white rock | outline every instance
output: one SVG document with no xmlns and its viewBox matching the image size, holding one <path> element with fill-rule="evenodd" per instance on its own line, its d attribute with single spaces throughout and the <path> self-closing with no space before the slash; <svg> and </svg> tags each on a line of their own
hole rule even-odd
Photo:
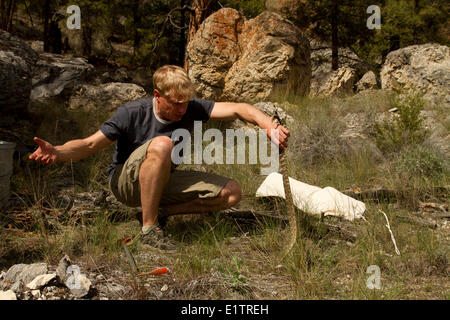
<svg viewBox="0 0 450 320">
<path fill-rule="evenodd" d="M 395 51 L 390 52 L 387 56 L 384 64 L 380 73 L 381 83 L 383 89 L 395 89 L 405 91 L 421 91 L 425 93 L 424 98 L 431 101 L 443 99 L 446 106 L 450 106 L 450 47 L 434 43 L 427 43 L 427 44 L 408 46 Z"/>
<path fill-rule="evenodd" d="M 6 290 L 8 291 L 0 291 L 0 300 L 17 300 L 16 294 L 11 290 Z"/>
<path fill-rule="evenodd" d="M 83 274 L 76 273 L 70 276 L 69 276 L 65 284 L 70 290 L 73 295 L 78 298 L 82 298 L 88 294 L 92 284 L 90 280 Z"/>
<path fill-rule="evenodd" d="M 165 283 L 161 289 L 162 292 L 164 292 L 168 290 L 168 285 L 166 284 Z"/>
<path fill-rule="evenodd" d="M 36 289 L 37 290 L 32 290 L 31 293 L 33 297 L 33 298 L 37 299 L 40 298 L 41 295 L 40 290 Z"/>
<path fill-rule="evenodd" d="M 56 274 L 54 273 L 50 273 L 52 274 L 46 274 L 40 275 L 38 276 L 25 286 L 32 290 L 38 289 L 46 285 L 52 280 L 56 278 Z"/>
</svg>

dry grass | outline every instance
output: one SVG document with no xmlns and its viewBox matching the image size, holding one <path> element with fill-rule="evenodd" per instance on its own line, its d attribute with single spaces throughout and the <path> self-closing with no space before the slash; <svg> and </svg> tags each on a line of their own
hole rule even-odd
<svg viewBox="0 0 450 320">
<path fill-rule="evenodd" d="M 12 189 L 20 199 L 15 207 L 3 213 L 0 223 L 0 269 L 4 270 L 15 263 L 43 261 L 54 264 L 66 253 L 76 262 L 92 272 L 115 278 L 128 288 L 125 293 L 111 294 L 111 299 L 407 299 L 450 299 L 449 262 L 450 243 L 448 219 L 437 217 L 440 209 L 421 210 L 420 202 L 433 202 L 448 207 L 448 198 L 432 190 L 438 186 L 448 186 L 448 170 L 438 175 L 411 175 L 407 165 L 401 169 L 383 153 L 380 158 L 374 150 L 344 148 L 346 142 L 339 137 L 345 127 L 344 117 L 349 113 L 361 113 L 370 118 L 373 111 L 385 111 L 391 107 L 389 97 L 378 93 L 374 96 L 360 96 L 343 99 L 289 99 L 294 106 L 288 110 L 296 120 L 290 141 L 289 168 L 290 176 L 301 181 L 322 187 L 332 186 L 340 190 L 359 187 L 362 191 L 377 187 L 398 191 L 398 200 L 367 201 L 366 221 L 345 222 L 329 217 L 322 221 L 315 217 L 298 215 L 299 238 L 291 254 L 282 260 L 281 253 L 289 233 L 286 223 L 278 219 L 263 217 L 240 219 L 220 214 L 176 216 L 169 219 L 167 231 L 184 245 L 179 252 L 170 254 L 138 246 L 132 249 L 141 272 L 149 271 L 164 266 L 170 269 L 170 274 L 138 279 L 132 276 L 118 240 L 136 234 L 139 230 L 138 222 L 130 218 L 129 212 L 123 212 L 123 219 L 117 220 L 111 208 L 104 208 L 76 220 L 66 219 L 51 221 L 50 217 L 62 213 L 56 192 L 60 187 L 54 180 L 64 181 L 73 192 L 100 190 L 106 188 L 106 180 L 102 171 L 109 160 L 111 149 L 81 164 L 41 168 L 27 162 L 25 169 L 18 169 Z M 211 165 L 208 170 L 231 177 L 241 182 L 245 195 L 252 196 L 263 179 L 257 165 Z M 238 207 L 269 210 L 283 214 L 284 206 L 282 202 L 261 201 L 248 196 Z M 381 290 L 369 290 L 366 285 L 368 277 L 367 268 L 372 265 L 379 266 L 381 274 Z M 347 228 L 357 236 L 351 241 L 341 234 L 325 228 L 327 223 Z M 387 214 L 401 255 L 397 255 L 383 216 L 379 210 Z M 437 226 L 417 223 L 399 218 L 404 216 L 435 222 Z M 11 218 L 21 216 L 20 222 Z"/>
</svg>

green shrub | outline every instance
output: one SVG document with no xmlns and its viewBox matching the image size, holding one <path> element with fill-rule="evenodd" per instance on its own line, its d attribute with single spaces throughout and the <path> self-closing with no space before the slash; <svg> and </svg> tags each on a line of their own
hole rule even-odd
<svg viewBox="0 0 450 320">
<path fill-rule="evenodd" d="M 375 123 L 375 135 L 377 147 L 384 153 L 392 153 L 397 152 L 410 145 L 422 143 L 428 135 L 428 131 L 423 126 L 424 119 L 420 113 L 423 110 L 424 102 L 420 94 L 416 94 L 403 97 L 398 96 L 394 98 L 393 105 L 397 110 L 396 117 L 392 120 L 387 120 L 381 123 Z"/>
<path fill-rule="evenodd" d="M 394 162 L 394 166 L 398 172 L 405 173 L 412 176 L 435 178 L 441 176 L 444 172 L 444 161 L 434 150 L 420 145 L 408 147 L 404 152 L 400 152 Z"/>
</svg>

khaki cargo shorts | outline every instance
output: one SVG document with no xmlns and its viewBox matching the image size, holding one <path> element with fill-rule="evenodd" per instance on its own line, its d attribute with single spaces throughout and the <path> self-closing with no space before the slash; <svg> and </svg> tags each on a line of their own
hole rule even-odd
<svg viewBox="0 0 450 320">
<path fill-rule="evenodd" d="M 172 169 L 170 178 L 164 190 L 160 204 L 166 205 L 185 202 L 199 198 L 213 198 L 217 196 L 230 179 L 222 176 L 204 172 L 194 171 L 176 170 L 172 164 Z M 150 139 L 134 151 L 123 165 L 117 165 L 113 175 L 110 179 L 109 184 L 110 189 L 117 199 L 119 201 L 130 207 L 137 207 L 141 206 L 140 196 L 139 171 L 142 162 L 146 159 L 148 147 L 152 139 Z"/>
</svg>

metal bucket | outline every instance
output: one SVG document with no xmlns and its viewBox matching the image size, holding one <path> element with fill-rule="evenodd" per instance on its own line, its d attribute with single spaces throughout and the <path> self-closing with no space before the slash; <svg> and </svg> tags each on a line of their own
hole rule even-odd
<svg viewBox="0 0 450 320">
<path fill-rule="evenodd" d="M 12 174 L 13 168 L 13 155 L 15 148 L 15 143 L 3 141 L 0 140 L 0 209 L 9 205 L 10 191 L 10 178 Z"/>
</svg>

